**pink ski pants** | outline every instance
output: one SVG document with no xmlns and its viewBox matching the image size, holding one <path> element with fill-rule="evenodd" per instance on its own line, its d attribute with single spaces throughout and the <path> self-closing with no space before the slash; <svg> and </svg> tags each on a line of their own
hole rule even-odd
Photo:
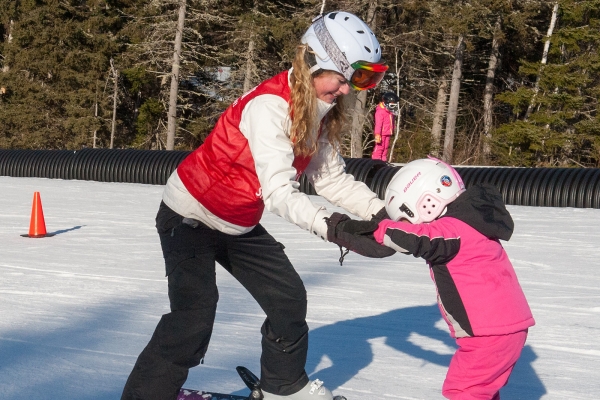
<svg viewBox="0 0 600 400">
<path fill-rule="evenodd" d="M 520 355 L 527 337 L 527 329 L 513 334 L 494 336 L 460 338 L 455 341 L 459 347 L 452 358 L 442 390 L 444 397 L 453 400 L 500 400 L 499 390 L 507 383 L 510 375 Z"/>
<path fill-rule="evenodd" d="M 388 151 L 390 143 L 391 136 L 383 135 L 380 143 L 375 143 L 374 148 L 372 155 L 372 159 L 382 160 L 387 162 L 388 158 Z"/>
</svg>

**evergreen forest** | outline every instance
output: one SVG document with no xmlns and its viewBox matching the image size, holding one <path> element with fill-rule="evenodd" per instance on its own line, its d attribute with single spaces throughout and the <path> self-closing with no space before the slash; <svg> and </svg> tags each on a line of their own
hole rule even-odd
<svg viewBox="0 0 600 400">
<path fill-rule="evenodd" d="M 0 149 L 58 149 L 105 148 L 192 150 L 203 142 L 222 111 L 238 97 L 265 79 L 290 67 L 297 43 L 316 15 L 337 10 L 352 12 L 362 18 L 378 36 L 389 70 L 377 89 L 352 93 L 346 97 L 348 113 L 342 152 L 345 157 L 369 157 L 373 144 L 373 113 L 383 93 L 393 91 L 401 98 L 390 162 L 406 162 L 432 154 L 456 165 L 488 165 L 542 167 L 600 167 L 600 115 L 597 108 L 600 91 L 600 0 L 168 0 L 1 0 L 0 5 Z"/>
</svg>

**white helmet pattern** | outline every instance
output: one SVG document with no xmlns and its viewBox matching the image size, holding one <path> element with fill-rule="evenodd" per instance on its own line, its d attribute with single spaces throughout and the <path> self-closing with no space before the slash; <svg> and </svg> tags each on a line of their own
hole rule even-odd
<svg viewBox="0 0 600 400">
<path fill-rule="evenodd" d="M 465 191 L 465 185 L 456 170 L 444 162 L 432 157 L 416 160 L 408 163 L 397 172 L 387 186 L 385 196 L 385 207 L 390 218 L 396 221 L 404 219 L 414 224 L 430 222 L 442 215 L 447 205 L 456 199 L 459 195 Z"/>
<path fill-rule="evenodd" d="M 364 61 L 377 64 L 381 58 L 381 48 L 373 32 L 362 20 L 353 14 L 346 12 L 339 11 L 329 13 L 323 16 L 317 17 L 303 36 L 301 42 L 309 45 L 315 53 L 317 65 L 312 68 L 319 69 L 332 70 L 340 73 L 350 80 L 351 71 L 348 75 L 348 69 L 352 70 L 350 65 L 358 61 Z M 334 44 L 327 43 L 327 38 L 333 39 Z M 335 50 L 336 44 L 339 51 Z"/>
</svg>

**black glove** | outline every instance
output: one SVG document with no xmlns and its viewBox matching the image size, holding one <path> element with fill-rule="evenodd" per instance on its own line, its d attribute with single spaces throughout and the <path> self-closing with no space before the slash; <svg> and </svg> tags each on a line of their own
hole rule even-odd
<svg viewBox="0 0 600 400">
<path fill-rule="evenodd" d="M 384 206 L 382 209 L 375 214 L 372 215 L 371 221 L 375 221 L 375 222 L 379 223 L 383 220 L 387 219 L 391 219 L 387 213 L 386 209 Z"/>
<path fill-rule="evenodd" d="M 354 220 L 344 214 L 335 212 L 328 218 L 325 219 L 328 226 L 327 237 L 328 241 L 338 244 L 340 247 L 344 247 L 361 255 L 373 258 L 381 258 L 388 257 L 394 254 L 395 250 L 380 244 L 373 238 L 373 233 L 378 227 L 378 221 L 362 221 Z M 344 255 L 343 253 L 339 263 L 342 263 Z"/>
</svg>

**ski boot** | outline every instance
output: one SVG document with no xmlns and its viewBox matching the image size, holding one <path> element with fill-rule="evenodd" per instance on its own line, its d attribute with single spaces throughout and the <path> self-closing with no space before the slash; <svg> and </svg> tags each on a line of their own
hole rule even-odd
<svg viewBox="0 0 600 400">
<path fill-rule="evenodd" d="M 254 374 L 244 367 L 238 366 L 236 369 L 242 379 L 251 391 L 249 398 L 249 400 L 346 400 L 346 398 L 342 396 L 333 396 L 329 389 L 323 386 L 323 382 L 317 379 L 313 381 L 309 381 L 306 386 L 299 391 L 290 395 L 284 396 L 272 394 L 264 391 L 260 388 L 260 381 Z"/>
</svg>

